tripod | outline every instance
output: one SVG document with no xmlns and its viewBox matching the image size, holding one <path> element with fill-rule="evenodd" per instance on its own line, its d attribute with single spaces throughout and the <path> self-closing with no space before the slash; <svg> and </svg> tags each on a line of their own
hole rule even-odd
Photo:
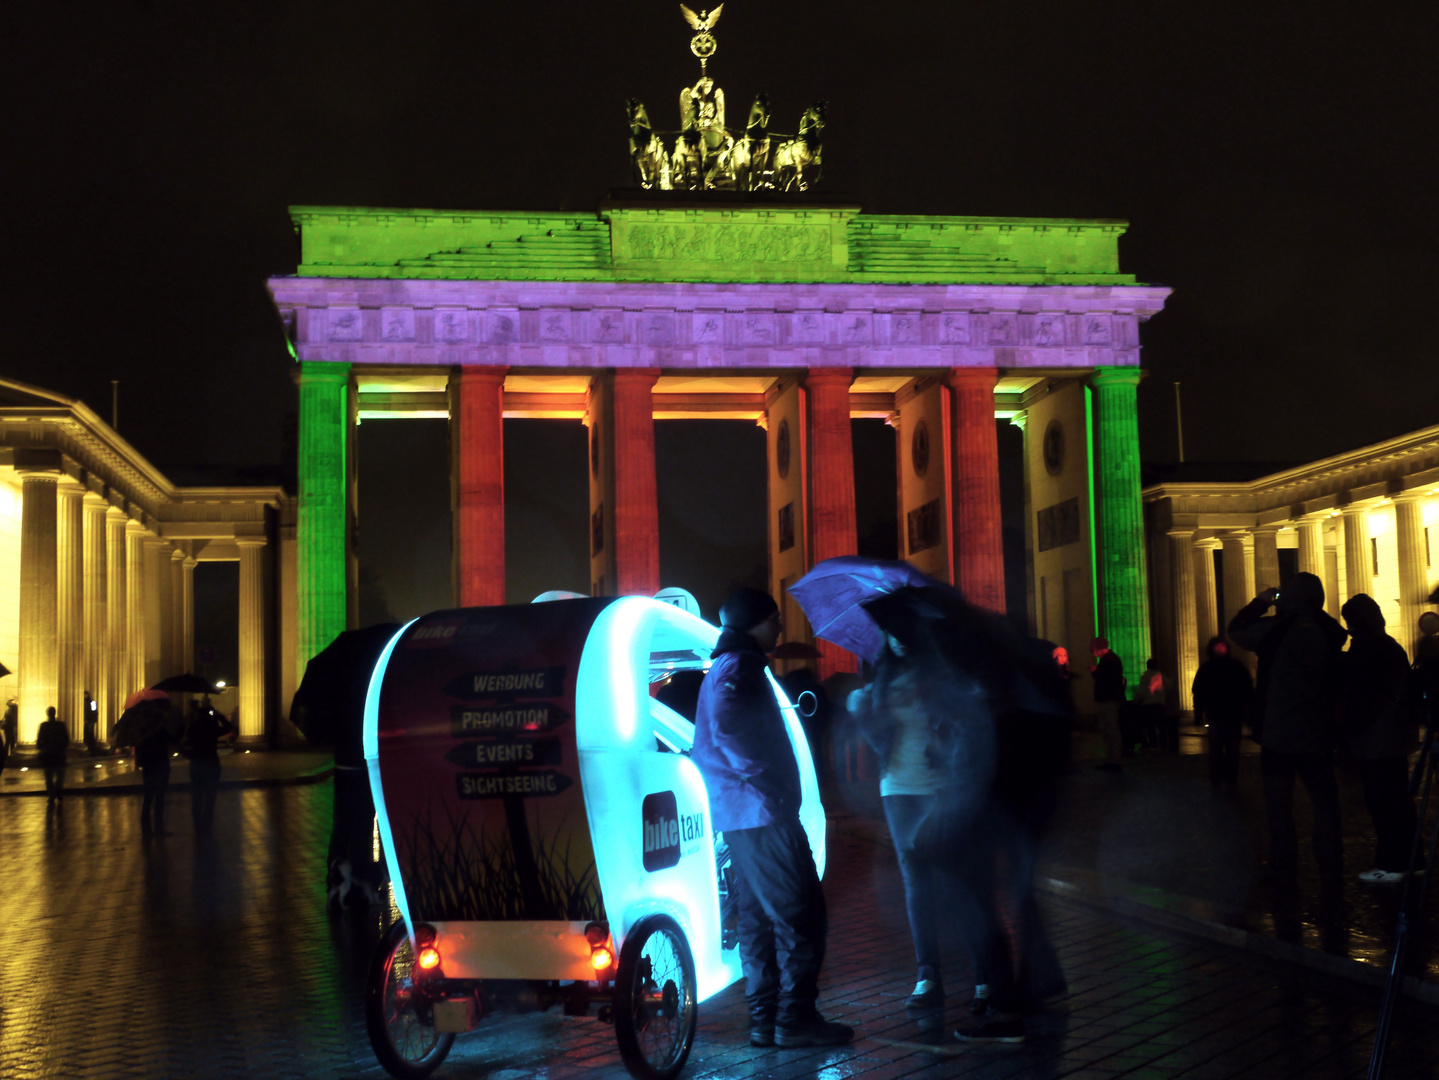
<svg viewBox="0 0 1439 1080">
<path fill-rule="evenodd" d="M 1425 733 L 1419 756 L 1410 779 L 1409 792 L 1411 798 L 1418 796 L 1418 816 L 1393 939 L 1391 964 L 1376 1026 L 1374 1043 L 1367 1075 L 1368 1080 L 1381 1080 L 1383 1073 L 1394 1016 L 1402 989 L 1405 963 L 1413 931 L 1422 920 L 1434 863 L 1435 846 L 1439 841 L 1439 813 L 1430 829 L 1427 847 L 1421 845 L 1430 799 L 1439 780 L 1439 748 L 1436 744 L 1435 725 L 1439 702 L 1439 637 L 1429 636 L 1422 639 L 1414 667 L 1419 682 Z"/>
</svg>

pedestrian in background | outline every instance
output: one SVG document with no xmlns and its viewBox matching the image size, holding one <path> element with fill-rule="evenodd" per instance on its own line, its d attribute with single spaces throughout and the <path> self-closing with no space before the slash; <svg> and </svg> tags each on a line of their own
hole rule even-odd
<svg viewBox="0 0 1439 1080">
<path fill-rule="evenodd" d="M 8 700 L 3 720 L 4 730 L 9 747 L 12 752 L 19 748 L 18 731 L 18 701 L 15 697 Z"/>
<path fill-rule="evenodd" d="M 816 1009 L 818 976 L 825 956 L 828 922 L 827 908 L 807 836 L 800 822 L 801 789 L 798 765 L 783 717 L 769 681 L 767 654 L 775 648 L 782 626 L 774 599 L 760 590 L 744 587 L 731 596 L 721 610 L 721 631 L 698 701 L 692 758 L 709 791 L 713 829 L 723 832 L 731 850 L 737 896 L 739 943 L 751 1023 L 750 1043 L 756 1046 L 804 1047 L 841 1045 L 853 1039 L 852 1028 L 824 1020 Z"/>
<path fill-rule="evenodd" d="M 1342 656 L 1341 727 L 1361 777 L 1365 801 L 1377 838 L 1374 867 L 1358 875 L 1360 881 L 1369 884 L 1401 883 L 1407 871 L 1418 820 L 1409 788 L 1408 756 L 1418 745 L 1417 723 L 1405 707 L 1404 699 L 1410 664 L 1404 648 L 1388 634 L 1381 608 L 1370 596 L 1361 593 L 1350 598 L 1340 611 L 1351 636 L 1350 647 Z"/>
<path fill-rule="evenodd" d="M 1333 900 L 1342 888 L 1342 843 L 1339 798 L 1333 763 L 1335 721 L 1340 689 L 1341 651 L 1348 633 L 1323 610 L 1324 588 L 1317 576 L 1301 571 L 1280 589 L 1268 588 L 1237 613 L 1228 627 L 1233 642 L 1258 654 L 1258 675 L 1251 726 L 1262 748 L 1261 761 L 1270 839 L 1270 865 L 1278 885 L 1289 895 L 1297 890 L 1298 844 L 1293 805 L 1295 776 L 1304 782 L 1313 808 L 1313 841 L 1323 895 Z"/>
<path fill-rule="evenodd" d="M 1106 758 L 1098 768 L 1113 771 L 1122 769 L 1123 737 L 1121 726 L 1121 709 L 1125 702 L 1125 682 L 1122 659 L 1111 650 L 1106 639 L 1097 637 L 1092 642 L 1091 651 L 1096 661 L 1089 669 L 1094 682 L 1094 698 L 1100 733 L 1104 741 Z"/>
<path fill-rule="evenodd" d="M 141 701 L 125 711 L 115 729 L 114 738 L 118 746 L 134 746 L 136 767 L 141 771 L 144 792 L 141 813 L 142 835 L 169 835 L 164 827 L 165 801 L 170 779 L 172 746 L 178 738 L 183 724 L 167 700 L 152 699 Z"/>
<path fill-rule="evenodd" d="M 1133 697 L 1141 713 L 1145 745 L 1170 753 L 1177 753 L 1177 718 L 1171 726 L 1168 703 L 1172 695 L 1172 681 L 1160 671 L 1157 659 L 1147 659 L 1145 670 Z"/>
<path fill-rule="evenodd" d="M 215 804 L 222 769 L 218 753 L 218 742 L 223 737 L 233 735 L 235 729 L 233 723 L 215 710 L 193 707 L 187 723 L 181 745 L 181 752 L 189 758 L 190 764 L 192 820 L 195 834 L 201 836 L 210 833 L 213 827 Z"/>
<path fill-rule="evenodd" d="M 1196 723 L 1207 725 L 1210 784 L 1237 790 L 1238 765 L 1243 726 L 1248 717 L 1253 695 L 1253 683 L 1248 669 L 1242 662 L 1230 655 L 1227 642 L 1217 635 L 1208 642 L 1207 658 L 1196 674 L 1192 687 Z"/>
<path fill-rule="evenodd" d="M 43 769 L 48 806 L 53 806 L 63 801 L 64 787 L 64 774 L 69 743 L 69 734 L 65 724 L 57 718 L 57 710 L 53 705 L 46 709 L 46 720 L 38 727 L 36 743 L 39 758 Z"/>
<path fill-rule="evenodd" d="M 89 691 L 85 691 L 83 698 L 83 742 L 87 751 L 92 754 L 96 753 L 98 738 L 98 713 L 97 704 Z"/>
<path fill-rule="evenodd" d="M 2 774 L 7 760 L 10 749 L 9 741 L 6 733 L 2 725 L 0 725 L 0 774 Z"/>
</svg>

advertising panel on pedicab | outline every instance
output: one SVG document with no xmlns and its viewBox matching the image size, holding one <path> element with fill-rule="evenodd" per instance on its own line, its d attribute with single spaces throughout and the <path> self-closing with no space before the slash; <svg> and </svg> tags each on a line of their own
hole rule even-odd
<svg viewBox="0 0 1439 1080">
<path fill-rule="evenodd" d="M 388 834 L 386 844 L 410 923 L 580 923 L 605 917 L 582 791 L 575 733 L 575 686 L 581 653 L 592 625 L 611 599 L 577 599 L 525 605 L 443 611 L 420 618 L 404 631 L 377 675 L 376 768 Z"/>
</svg>

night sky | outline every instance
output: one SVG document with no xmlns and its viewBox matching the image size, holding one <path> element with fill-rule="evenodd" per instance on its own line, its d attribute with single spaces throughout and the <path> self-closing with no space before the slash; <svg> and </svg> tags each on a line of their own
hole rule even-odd
<svg viewBox="0 0 1439 1080">
<path fill-rule="evenodd" d="M 1176 290 L 1166 311 L 1146 325 L 1141 425 L 1146 458 L 1163 463 L 1176 455 L 1172 382 L 1182 379 L 1188 459 L 1295 463 L 1437 422 L 1439 401 L 1435 359 L 1434 62 L 1439 17 L 1433 4 L 785 3 L 730 0 L 718 25 L 713 74 L 740 115 L 757 89 L 769 93 L 778 130 L 790 130 L 811 99 L 829 99 L 825 186 L 876 212 L 1124 217 L 1132 222 L 1120 249 L 1124 270 Z M 7 123 L 4 300 L 9 335 L 0 374 L 81 397 L 108 418 L 111 378 L 121 380 L 120 431 L 161 466 L 278 464 L 295 395 L 282 337 L 263 280 L 294 269 L 298 250 L 285 207 L 303 203 L 414 207 L 592 210 L 607 191 L 629 183 L 623 99 L 642 97 L 660 127 L 675 127 L 678 90 L 697 76 L 677 4 L 287 3 L 204 4 L 132 0 L 104 5 L 28 5 L 5 14 Z M 527 542 L 578 517 L 520 492 L 565 461 L 566 438 L 524 428 L 509 432 L 511 508 Z M 750 487 L 749 468 L 713 473 L 714 441 L 694 429 L 667 437 L 677 475 L 702 475 L 713 488 Z M 434 452 L 443 514 L 444 425 L 365 436 L 371 461 L 407 441 Z M 715 545 L 717 523 L 671 483 L 661 517 Z M 728 556 L 696 555 L 695 567 L 744 579 L 752 537 Z M 418 524 L 424 534 L 447 562 L 447 524 Z M 512 563 L 512 589 L 539 580 L 539 570 Z M 665 574 L 694 546 L 670 539 Z M 578 560 L 581 587 L 584 557 L 559 544 L 555 566 Z M 723 443 L 743 459 L 751 430 Z M 391 510 L 418 522 L 427 513 L 400 501 Z M 387 504 L 374 478 L 367 507 Z M 427 589 L 404 585 L 406 606 Z"/>
</svg>

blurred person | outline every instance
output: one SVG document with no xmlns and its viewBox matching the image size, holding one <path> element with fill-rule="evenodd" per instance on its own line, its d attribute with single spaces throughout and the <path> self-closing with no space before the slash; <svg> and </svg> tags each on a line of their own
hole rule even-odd
<svg viewBox="0 0 1439 1080">
<path fill-rule="evenodd" d="M 57 717 L 57 710 L 53 705 L 46 708 L 46 720 L 38 727 L 36 743 L 39 758 L 43 769 L 48 807 L 62 802 L 64 791 L 64 774 L 69 743 L 68 727 Z"/>
<path fill-rule="evenodd" d="M 8 702 L 3 716 L 3 725 L 9 748 L 12 752 L 19 748 L 18 731 L 18 699 L 12 697 Z"/>
<path fill-rule="evenodd" d="M 751 1046 L 807 1047 L 840 1045 L 853 1040 L 852 1028 L 824 1020 L 817 1011 L 818 977 L 825 956 L 828 922 L 826 905 L 807 836 L 799 819 L 801 796 L 799 769 L 784 720 L 769 682 L 767 654 L 774 649 L 781 631 L 780 613 L 771 595 L 745 587 L 735 592 L 720 610 L 722 629 L 698 701 L 692 758 L 709 790 L 713 829 L 724 833 L 735 872 L 739 943 L 751 1023 Z"/>
<path fill-rule="evenodd" d="M 165 799 L 170 780 L 172 747 L 179 737 L 183 722 L 168 700 L 151 699 L 139 702 L 123 713 L 112 736 L 117 747 L 134 746 L 135 766 L 142 772 L 143 798 L 141 812 L 141 835 L 169 836 L 164 826 Z"/>
<path fill-rule="evenodd" d="M 1105 638 L 1097 637 L 1092 641 L 1091 650 L 1096 662 L 1089 669 L 1094 682 L 1094 698 L 1100 733 L 1104 740 L 1106 759 L 1098 768 L 1111 771 L 1122 769 L 1123 744 L 1124 740 L 1121 727 L 1121 709 L 1125 702 L 1125 682 L 1122 659 L 1113 652 Z"/>
<path fill-rule="evenodd" d="M 97 704 L 89 691 L 85 691 L 83 697 L 83 742 L 87 751 L 92 754 L 96 753 L 98 740 L 98 711 Z"/>
<path fill-rule="evenodd" d="M 1196 723 L 1208 725 L 1208 748 L 1210 781 L 1212 785 L 1237 789 L 1239 755 L 1243 726 L 1247 719 L 1253 695 L 1253 683 L 1246 665 L 1230 655 L 1227 642 L 1217 635 L 1208 642 L 1206 661 L 1199 668 L 1192 685 L 1192 692 Z"/>
<path fill-rule="evenodd" d="M 1390 884 L 1402 882 L 1408 867 L 1418 819 L 1409 789 L 1408 757 L 1418 744 L 1417 724 L 1403 701 L 1410 673 L 1408 656 L 1402 646 L 1388 634 L 1381 608 L 1369 595 L 1360 593 L 1350 598 L 1340 611 L 1351 636 L 1349 649 L 1342 654 L 1341 731 L 1359 770 L 1365 801 L 1377 838 L 1374 867 L 1358 875 L 1365 884 Z"/>
<path fill-rule="evenodd" d="M 1258 675 L 1250 726 L 1262 748 L 1261 759 L 1270 842 L 1270 866 L 1278 885 L 1290 895 L 1297 889 L 1298 845 L 1293 806 L 1295 777 L 1303 781 L 1313 807 L 1313 841 L 1323 894 L 1333 899 L 1342 887 L 1342 841 L 1339 796 L 1333 763 L 1335 717 L 1340 689 L 1341 651 L 1348 633 L 1323 610 L 1324 588 L 1317 576 L 1301 571 L 1280 589 L 1268 588 L 1237 613 L 1229 625 L 1229 636 L 1236 644 L 1258 654 Z"/>
<path fill-rule="evenodd" d="M 222 769 L 218 753 L 219 739 L 234 735 L 235 728 L 232 722 L 217 711 L 192 707 L 181 744 L 181 750 L 190 760 L 192 822 L 196 836 L 202 836 L 212 832 L 216 799 Z"/>
<path fill-rule="evenodd" d="M 0 726 L 0 774 L 2 774 L 10 751 L 10 742 L 2 724 Z"/>
<path fill-rule="evenodd" d="M 1140 679 L 1134 695 L 1134 701 L 1139 708 L 1144 734 L 1144 744 L 1167 753 L 1176 753 L 1178 748 L 1177 716 L 1171 723 L 1169 702 L 1172 697 L 1172 681 L 1160 671 L 1158 660 L 1151 658 L 1146 661 L 1146 668 Z"/>
</svg>

